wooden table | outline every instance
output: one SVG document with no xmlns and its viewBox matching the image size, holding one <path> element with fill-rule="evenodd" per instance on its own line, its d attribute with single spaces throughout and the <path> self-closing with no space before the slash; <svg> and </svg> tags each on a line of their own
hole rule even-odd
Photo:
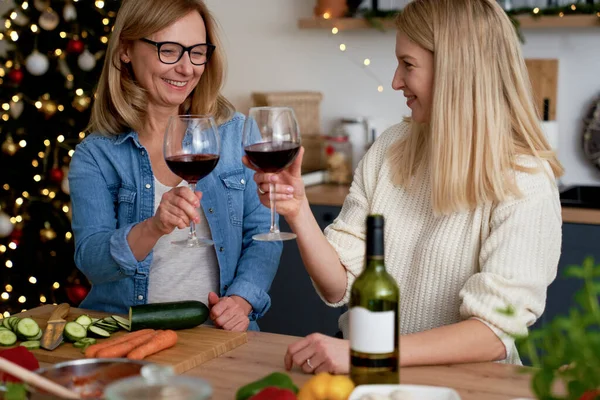
<svg viewBox="0 0 600 400">
<path fill-rule="evenodd" d="M 248 343 L 243 345 L 184 374 L 203 378 L 210 382 L 214 391 L 213 399 L 218 400 L 235 398 L 235 392 L 241 386 L 276 371 L 287 372 L 299 387 L 311 377 L 298 369 L 288 372 L 284 369 L 283 358 L 288 345 L 299 339 L 298 337 L 259 332 L 249 332 Z M 405 384 L 416 384 L 442 386 L 455 388 L 463 400 L 504 400 L 533 397 L 529 387 L 529 376 L 518 372 L 514 366 L 494 363 L 405 368 L 401 370 L 401 382 Z"/>
</svg>

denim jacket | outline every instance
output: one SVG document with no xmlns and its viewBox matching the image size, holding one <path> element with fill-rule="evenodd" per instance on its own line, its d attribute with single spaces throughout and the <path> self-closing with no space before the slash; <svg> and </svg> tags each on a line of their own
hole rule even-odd
<svg viewBox="0 0 600 400">
<path fill-rule="evenodd" d="M 137 261 L 127 242 L 128 233 L 134 225 L 154 215 L 154 179 L 148 153 L 140 143 L 136 131 L 112 137 L 93 134 L 84 139 L 76 148 L 70 167 L 69 178 L 72 206 L 72 224 L 75 240 L 75 263 L 93 284 L 91 290 L 80 306 L 84 308 L 127 314 L 129 306 L 147 303 L 148 284 L 152 252 L 142 261 Z M 243 155 L 242 138 L 244 116 L 238 112 L 231 119 L 220 126 L 221 150 L 219 163 L 210 174 L 198 182 L 197 189 L 203 193 L 201 204 L 211 230 L 220 270 L 220 296 L 237 295 L 247 300 L 252 306 L 250 329 L 258 329 L 256 322 L 271 306 L 268 291 L 277 270 L 282 248 L 282 242 L 259 242 L 252 239 L 253 234 L 268 232 L 270 225 L 270 212 L 259 201 L 252 171 L 244 167 L 241 161 Z"/>
</svg>

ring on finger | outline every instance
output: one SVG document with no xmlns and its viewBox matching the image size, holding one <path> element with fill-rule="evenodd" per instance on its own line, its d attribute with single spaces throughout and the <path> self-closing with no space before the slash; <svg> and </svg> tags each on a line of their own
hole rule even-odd
<svg viewBox="0 0 600 400">
<path fill-rule="evenodd" d="M 264 195 L 268 192 L 262 190 L 260 186 L 258 186 L 258 191 L 260 195 Z"/>
<path fill-rule="evenodd" d="M 306 361 L 306 363 L 312 371 L 313 369 L 314 371 L 314 368 L 311 363 L 310 360 L 310 359 L 309 357 Z"/>
</svg>

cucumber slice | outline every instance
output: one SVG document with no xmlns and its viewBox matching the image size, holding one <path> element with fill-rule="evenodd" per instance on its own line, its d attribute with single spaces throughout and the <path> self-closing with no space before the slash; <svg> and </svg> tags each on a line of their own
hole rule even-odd
<svg viewBox="0 0 600 400">
<path fill-rule="evenodd" d="M 39 349 L 40 347 L 40 341 L 25 341 L 20 344 L 20 345 L 30 350 Z"/>
<path fill-rule="evenodd" d="M 34 338 L 33 336 L 30 340 L 34 341 L 36 340 L 40 340 L 43 334 L 43 330 L 41 328 L 39 332 Z"/>
<path fill-rule="evenodd" d="M 73 344 L 74 347 L 79 348 L 86 348 L 91 345 L 95 344 L 97 342 L 96 339 L 86 337 L 74 343 Z"/>
<path fill-rule="evenodd" d="M 103 318 L 103 322 L 107 323 L 108 324 L 116 325 L 116 320 L 111 316 L 109 317 L 107 317 Z"/>
<path fill-rule="evenodd" d="M 99 327 L 95 325 L 93 325 L 88 328 L 88 331 L 100 338 L 108 338 L 110 337 L 110 333 L 104 329 Z"/>
<path fill-rule="evenodd" d="M 25 338 L 33 338 L 37 336 L 40 332 L 40 328 L 38 324 L 34 320 L 30 318 L 22 318 L 17 324 L 17 334 L 22 336 Z"/>
<path fill-rule="evenodd" d="M 205 304 L 199 301 L 180 301 L 178 302 L 154 303 L 134 306 L 130 307 L 129 315 L 131 331 L 135 331 L 148 328 L 153 329 L 170 329 L 175 330 L 192 328 L 205 322 L 209 316 L 209 309 Z"/>
<path fill-rule="evenodd" d="M 118 324 L 121 328 L 126 330 L 129 331 L 131 330 L 130 325 L 123 324 L 119 322 L 117 322 Z"/>
<path fill-rule="evenodd" d="M 130 325 L 130 321 L 126 318 L 116 315 L 112 315 L 112 317 L 116 322 L 116 323 L 120 325 L 120 326 L 125 325 L 129 326 Z"/>
<path fill-rule="evenodd" d="M 10 346 L 14 345 L 17 341 L 17 337 L 15 333 L 11 331 L 7 330 L 3 330 L 1 331 L 0 332 L 0 345 L 3 346 Z"/>
<path fill-rule="evenodd" d="M 4 318 L 2 321 L 2 326 L 7 329 L 10 330 L 11 330 L 10 322 L 9 321 L 10 317 L 8 318 Z"/>
<path fill-rule="evenodd" d="M 10 329 L 5 327 L 2 325 L 0 325 L 0 331 L 3 330 L 10 330 Z"/>
<path fill-rule="evenodd" d="M 86 327 L 92 324 L 92 320 L 89 316 L 85 315 L 82 315 L 76 318 L 78 319 L 74 320 L 81 325 Z"/>
<path fill-rule="evenodd" d="M 66 339 L 70 341 L 75 342 L 86 337 L 87 335 L 87 331 L 85 327 L 76 322 L 68 322 L 65 326 L 64 330 L 63 335 Z"/>
<path fill-rule="evenodd" d="M 17 333 L 17 325 L 20 320 L 20 318 L 18 317 L 9 317 L 9 319 L 10 329 L 15 333 Z"/>
</svg>

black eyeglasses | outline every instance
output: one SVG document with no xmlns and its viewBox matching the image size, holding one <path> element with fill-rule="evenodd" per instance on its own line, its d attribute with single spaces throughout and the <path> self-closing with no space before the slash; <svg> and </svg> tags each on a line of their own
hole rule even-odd
<svg viewBox="0 0 600 400">
<path fill-rule="evenodd" d="M 202 44 L 198 44 L 188 47 L 186 47 L 179 43 L 173 42 L 156 42 L 142 37 L 140 40 L 155 46 L 157 49 L 159 60 L 165 64 L 175 64 L 180 60 L 184 53 L 188 53 L 192 64 L 198 66 L 206 64 L 209 60 L 216 47 L 214 45 L 206 43 Z"/>
</svg>

